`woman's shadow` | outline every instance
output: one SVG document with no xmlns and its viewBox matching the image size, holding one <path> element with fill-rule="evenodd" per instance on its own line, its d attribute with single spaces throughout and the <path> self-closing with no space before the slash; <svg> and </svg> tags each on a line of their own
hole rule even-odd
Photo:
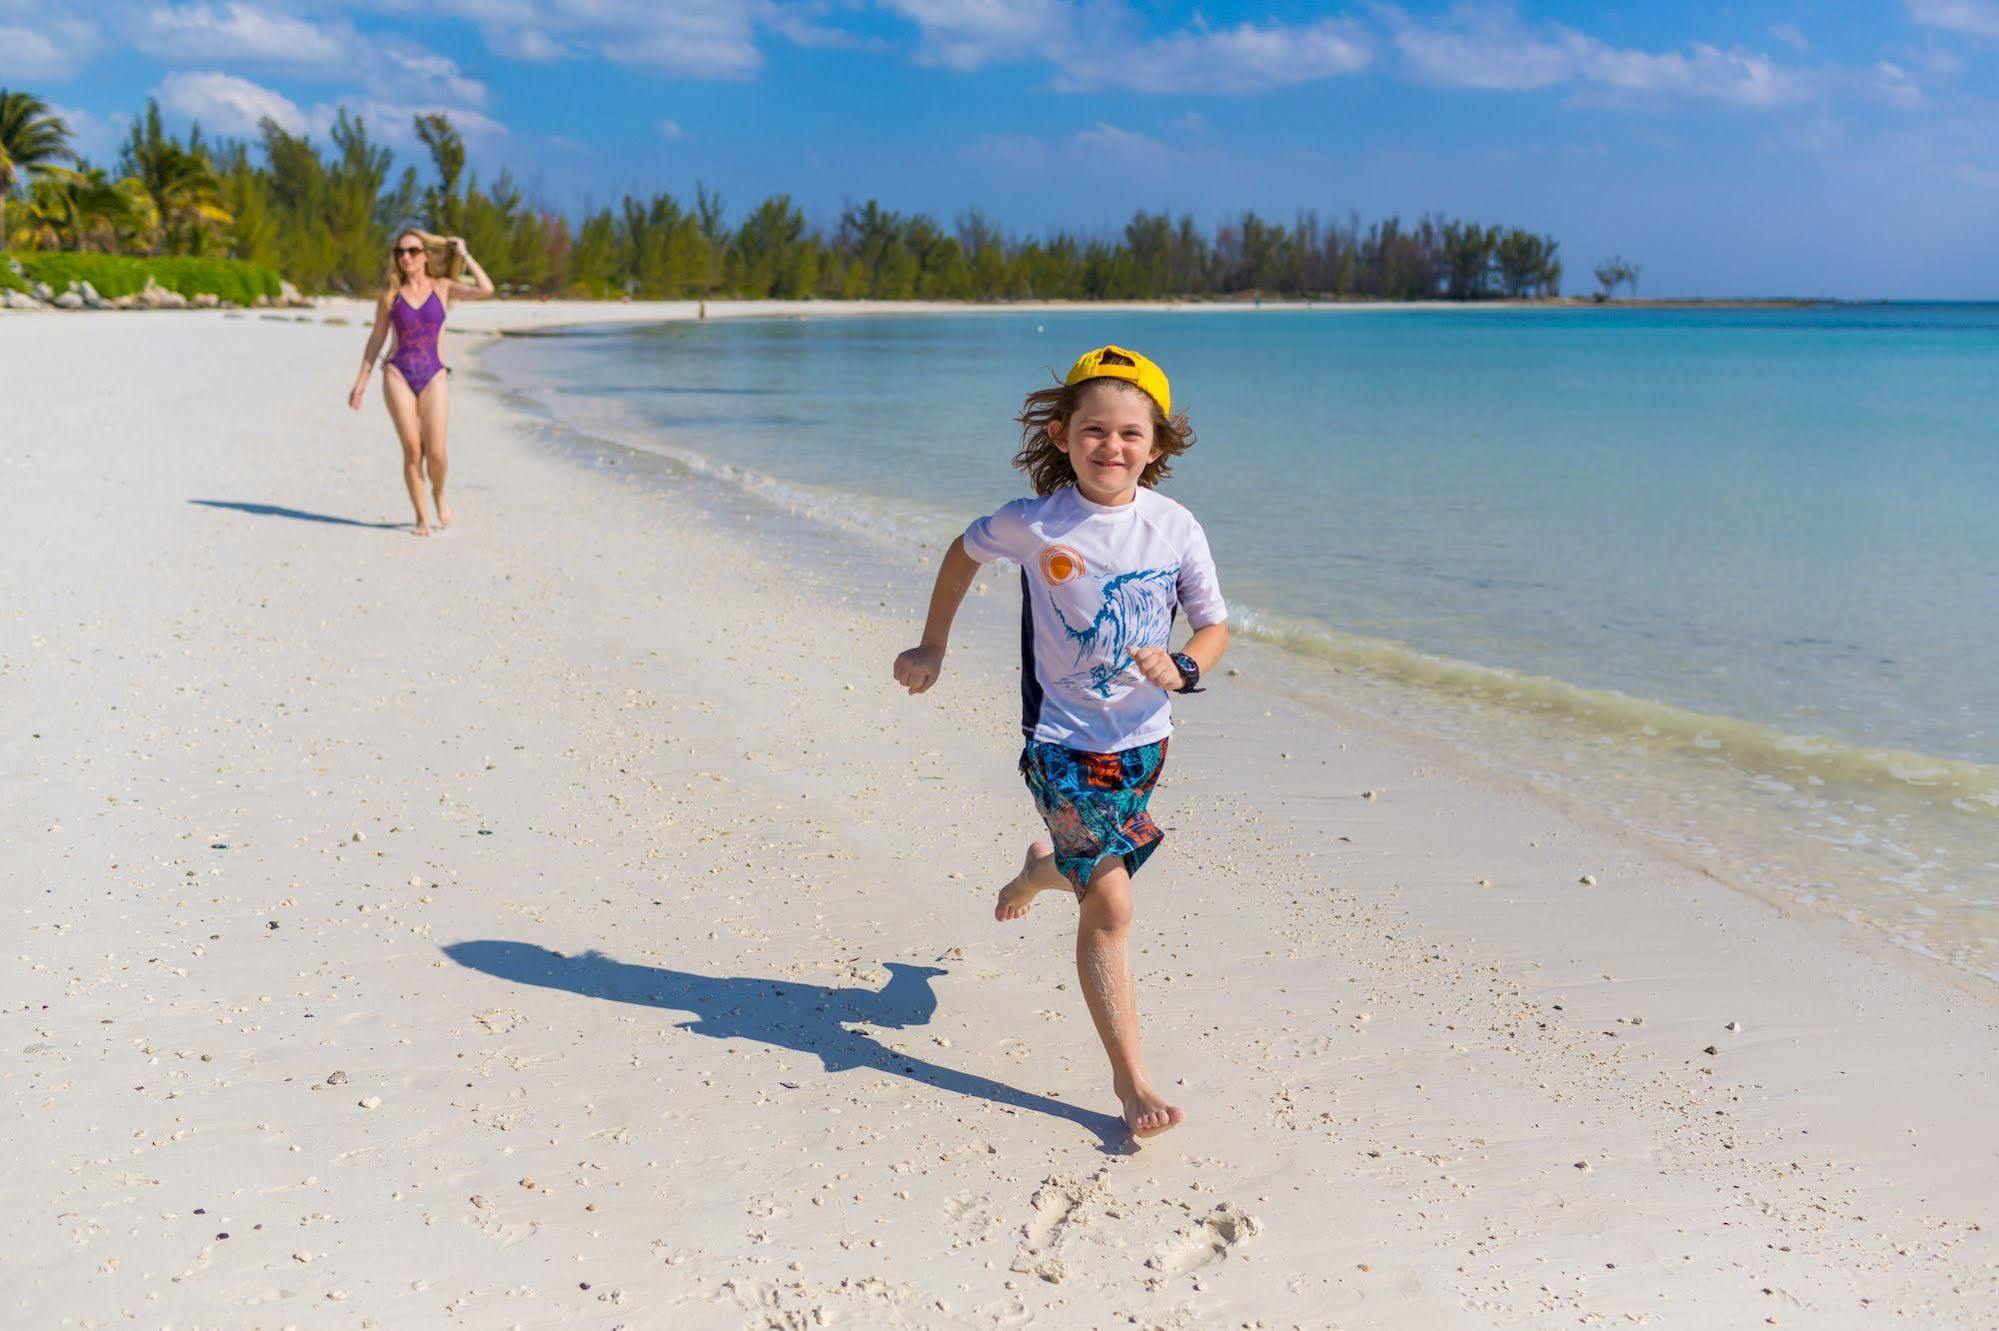
<svg viewBox="0 0 1999 1331">
<path fill-rule="evenodd" d="M 1107 1154 L 1129 1149 L 1129 1133 L 1123 1120 L 897 1052 L 848 1027 L 848 1022 L 896 1030 L 928 1023 L 938 1004 L 930 981 L 948 972 L 934 967 L 885 962 L 891 979 L 879 990 L 743 977 L 718 978 L 669 969 L 618 962 L 594 950 L 573 957 L 520 941 L 480 940 L 450 944 L 441 949 L 458 964 L 513 982 L 566 990 L 589 997 L 696 1014 L 679 1028 L 716 1039 L 748 1039 L 817 1056 L 827 1072 L 867 1069 L 903 1076 L 923 1084 L 1076 1123 L 1095 1133 Z"/>
<path fill-rule="evenodd" d="M 371 522 L 295 509 L 278 505 L 241 501 L 227 501 L 204 499 L 189 499 L 187 503 L 218 509 L 226 509 L 259 516 L 276 516 L 306 521 L 384 530 L 391 530 L 408 527 L 410 523 L 382 522 Z"/>
</svg>

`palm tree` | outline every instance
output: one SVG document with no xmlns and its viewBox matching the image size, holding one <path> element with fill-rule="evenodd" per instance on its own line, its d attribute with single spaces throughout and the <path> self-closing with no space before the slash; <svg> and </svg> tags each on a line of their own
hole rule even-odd
<svg viewBox="0 0 1999 1331">
<path fill-rule="evenodd" d="M 21 173 L 40 174 L 58 161 L 73 159 L 67 125 L 51 112 L 47 104 L 27 92 L 0 88 L 0 239 L 5 237 L 5 199 L 14 189 Z"/>
<path fill-rule="evenodd" d="M 23 247 L 80 250 L 91 248 L 115 252 L 125 240 L 148 233 L 159 221 L 142 183 L 132 176 L 113 181 L 103 169 L 83 163 L 77 168 L 51 166 L 43 168 L 14 224 L 12 239 Z"/>
<path fill-rule="evenodd" d="M 156 252 L 201 254 L 208 250 L 218 228 L 228 226 L 233 220 L 225 201 L 223 186 L 197 123 L 185 145 L 164 130 L 157 101 L 149 101 L 146 116 L 133 126 L 119 165 L 123 175 L 139 179 L 150 199 L 159 223 L 147 246 Z"/>
</svg>

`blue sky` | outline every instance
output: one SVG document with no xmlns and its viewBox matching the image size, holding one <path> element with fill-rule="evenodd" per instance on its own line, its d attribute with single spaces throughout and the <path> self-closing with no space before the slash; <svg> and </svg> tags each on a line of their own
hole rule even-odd
<svg viewBox="0 0 1999 1331">
<path fill-rule="evenodd" d="M 1999 297 L 1999 82 L 1999 0 L 1884 0 L 1874 5 L 1740 4 L 1186 4 L 1152 0 L 388 0 L 359 4 L 231 0 L 0 0 L 0 86 L 31 89 L 64 110 L 87 154 L 109 162 L 131 114 L 156 95 L 174 122 L 248 135 L 260 114 L 317 133 L 344 104 L 412 161 L 411 115 L 445 110 L 466 130 L 474 167 L 488 178 L 502 167 L 565 212 L 632 192 L 691 195 L 697 179 L 722 192 L 735 216 L 769 193 L 787 192 L 824 225 L 851 199 L 950 218 L 976 205 L 1013 230 L 1114 232 L 1138 208 L 1192 213 L 1205 224 L 1245 207 L 1279 217 L 1447 213 L 1546 231 L 1560 240 L 1571 290 L 1586 289 L 1594 262 L 1615 251 L 1643 265 L 1643 294 Z"/>
</svg>

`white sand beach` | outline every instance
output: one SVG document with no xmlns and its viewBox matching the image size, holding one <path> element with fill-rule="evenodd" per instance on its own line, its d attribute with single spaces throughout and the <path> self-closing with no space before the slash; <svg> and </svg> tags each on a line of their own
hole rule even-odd
<svg viewBox="0 0 1999 1331">
<path fill-rule="evenodd" d="M 7 1168 L 0 1176 L 0 1324 L 9 1327 L 618 1327 L 1988 1328 L 1999 1324 L 1999 1017 L 1992 996 L 1832 919 L 1791 914 L 1497 772 L 1350 711 L 1309 709 L 1277 688 L 1269 652 L 1239 645 L 1216 688 L 1187 702 L 1154 810 L 1169 839 L 1139 880 L 1135 966 L 1152 1069 L 1189 1121 L 1130 1152 L 1072 970 L 1073 905 L 1049 896 L 1011 926 L 990 911 L 1035 824 L 1018 776 L 1015 584 L 983 574 L 940 685 L 916 700 L 889 683 L 890 659 L 913 640 L 932 568 L 913 554 L 774 539 L 762 520 L 613 447 L 586 448 L 506 402 L 464 339 L 453 348 L 452 531 L 412 540 L 392 432 L 377 399 L 348 412 L 364 306 L 276 314 L 0 314 L 0 835 L 11 940 L 0 975 Z M 546 305 L 463 310 L 472 330 L 688 315 L 690 308 Z"/>
</svg>

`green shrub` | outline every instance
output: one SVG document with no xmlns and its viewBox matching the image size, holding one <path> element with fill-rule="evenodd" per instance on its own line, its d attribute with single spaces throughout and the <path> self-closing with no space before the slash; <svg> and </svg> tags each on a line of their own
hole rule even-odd
<svg viewBox="0 0 1999 1331">
<path fill-rule="evenodd" d="M 27 287 L 41 281 L 60 294 L 72 281 L 87 281 L 107 300 L 143 291 L 149 275 L 159 286 L 190 297 L 210 292 L 223 300 L 246 306 L 253 304 L 259 295 L 274 299 L 280 295 L 280 275 L 263 265 L 228 259 L 177 257 L 149 258 L 91 253 L 53 252 L 19 252 L 7 257 L 18 259 L 25 271 Z M 0 282 L 9 281 L 4 257 L 0 257 Z"/>
</svg>

